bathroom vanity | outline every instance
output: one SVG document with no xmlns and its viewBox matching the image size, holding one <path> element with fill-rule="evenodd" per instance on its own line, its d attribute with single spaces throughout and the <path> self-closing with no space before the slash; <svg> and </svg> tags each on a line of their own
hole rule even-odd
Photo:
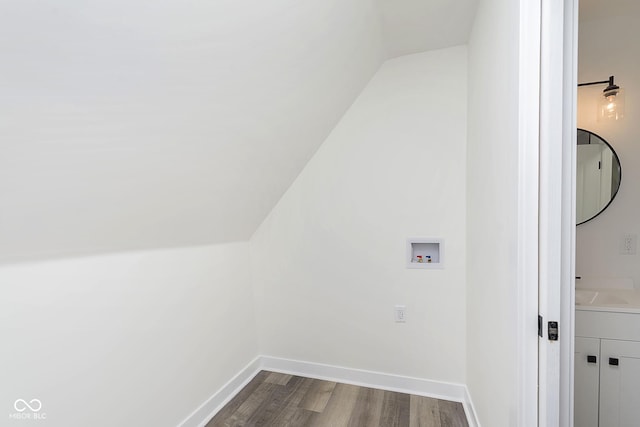
<svg viewBox="0 0 640 427">
<path fill-rule="evenodd" d="M 576 289 L 575 374 L 575 427 L 637 427 L 640 423 L 640 292 L 632 289 Z"/>
</svg>

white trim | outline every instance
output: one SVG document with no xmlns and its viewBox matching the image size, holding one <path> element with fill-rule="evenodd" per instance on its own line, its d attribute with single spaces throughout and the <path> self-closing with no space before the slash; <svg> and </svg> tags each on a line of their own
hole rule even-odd
<svg viewBox="0 0 640 427">
<path fill-rule="evenodd" d="M 562 197 L 563 208 L 562 231 L 562 245 L 561 318 L 561 332 L 565 338 L 561 342 L 560 369 L 560 427 L 570 427 L 574 425 L 574 392 L 575 302 L 576 204 L 576 168 L 577 148 L 576 144 L 577 130 L 577 100 L 578 48 L 578 0 L 564 0 L 564 74 L 563 78 L 564 88 L 562 105 L 563 109 L 563 158 Z"/>
<path fill-rule="evenodd" d="M 264 370 L 367 387 L 440 399 L 459 402 L 463 404 L 469 427 L 480 427 L 477 415 L 466 385 L 460 384 L 395 375 L 384 373 L 295 360 L 266 356 L 260 356 L 255 359 L 182 422 L 179 427 L 204 427 L 224 405 L 228 403 L 239 391 L 255 377 L 259 371 Z"/>
<path fill-rule="evenodd" d="M 465 385 L 435 381 L 376 372 L 294 360 L 263 356 L 263 369 L 276 372 L 301 376 L 311 378 L 380 389 L 402 393 L 406 393 L 460 402 L 465 401 Z"/>
<path fill-rule="evenodd" d="M 564 1 L 542 0 L 540 134 L 540 225 L 539 296 L 540 312 L 544 319 L 543 331 L 545 336 L 539 340 L 539 424 L 548 427 L 566 426 L 559 418 L 564 410 L 561 406 L 561 357 L 566 347 L 566 341 L 572 339 L 562 318 L 563 306 L 568 303 L 562 296 L 567 272 L 565 252 L 567 218 L 572 217 L 567 210 L 565 178 L 570 171 L 566 171 L 567 159 L 565 146 L 566 140 L 566 111 L 565 97 L 567 93 L 565 62 L 566 56 L 565 47 L 566 35 L 565 24 L 567 20 Z M 559 321 L 559 341 L 549 341 L 544 330 L 548 321 Z"/>
<path fill-rule="evenodd" d="M 261 371 L 261 358 L 257 357 L 217 391 L 179 424 L 179 427 L 204 427 L 215 415 L 219 411 L 255 377 Z"/>
<path fill-rule="evenodd" d="M 481 427 L 475 407 L 473 404 L 468 388 L 465 385 L 465 399 L 462 403 L 466 414 L 467 420 L 469 427 Z"/>
<path fill-rule="evenodd" d="M 538 305 L 538 264 L 539 260 L 538 233 L 539 188 L 540 102 L 540 64 L 541 0 L 520 0 L 519 74 L 519 116 L 518 177 L 518 231 L 517 324 L 517 426 L 522 427 L 538 427 L 538 342 L 537 331 Z"/>
</svg>

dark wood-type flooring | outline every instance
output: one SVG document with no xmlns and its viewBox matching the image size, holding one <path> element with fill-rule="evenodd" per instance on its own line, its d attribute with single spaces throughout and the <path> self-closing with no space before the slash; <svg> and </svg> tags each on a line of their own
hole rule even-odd
<svg viewBox="0 0 640 427">
<path fill-rule="evenodd" d="M 468 427 L 462 404 L 455 402 L 313 379 L 264 371 L 262 371 L 208 423 L 207 427 L 253 426 L 296 427 L 308 426 L 315 427 Z"/>
</svg>

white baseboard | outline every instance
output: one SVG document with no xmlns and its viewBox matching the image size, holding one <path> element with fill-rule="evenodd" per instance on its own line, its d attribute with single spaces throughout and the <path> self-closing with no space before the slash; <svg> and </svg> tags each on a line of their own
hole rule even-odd
<svg viewBox="0 0 640 427">
<path fill-rule="evenodd" d="M 265 370 L 373 388 L 430 397 L 459 402 L 463 404 L 467 418 L 470 427 L 480 427 L 470 395 L 465 385 L 383 373 L 288 359 L 260 355 L 181 423 L 179 427 L 202 427 L 252 379 L 261 370 Z"/>
<path fill-rule="evenodd" d="M 204 427 L 215 415 L 221 409 L 237 394 L 262 370 L 261 363 L 261 358 L 257 357 L 244 368 L 187 417 L 183 422 L 179 424 L 179 427 Z"/>
<path fill-rule="evenodd" d="M 262 356 L 262 367 L 266 370 L 318 379 L 338 382 L 398 392 L 432 397 L 460 402 L 464 402 L 465 394 L 465 385 L 441 382 L 369 371 L 308 362 L 264 356 Z"/>
<path fill-rule="evenodd" d="M 480 423 L 478 419 L 477 413 L 473 404 L 468 388 L 465 385 L 465 398 L 463 402 L 462 402 L 465 410 L 465 414 L 466 414 L 469 427 L 481 427 Z"/>
</svg>

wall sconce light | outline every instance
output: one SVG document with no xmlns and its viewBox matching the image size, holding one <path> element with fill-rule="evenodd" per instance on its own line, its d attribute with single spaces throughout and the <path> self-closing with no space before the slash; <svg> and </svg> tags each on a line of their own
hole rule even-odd
<svg viewBox="0 0 640 427">
<path fill-rule="evenodd" d="M 578 84 L 578 87 L 605 84 L 608 86 L 603 90 L 603 95 L 598 102 L 598 121 L 619 120 L 624 117 L 624 92 L 614 82 L 614 76 L 610 76 L 609 80 L 593 82 L 583 83 Z"/>
</svg>

